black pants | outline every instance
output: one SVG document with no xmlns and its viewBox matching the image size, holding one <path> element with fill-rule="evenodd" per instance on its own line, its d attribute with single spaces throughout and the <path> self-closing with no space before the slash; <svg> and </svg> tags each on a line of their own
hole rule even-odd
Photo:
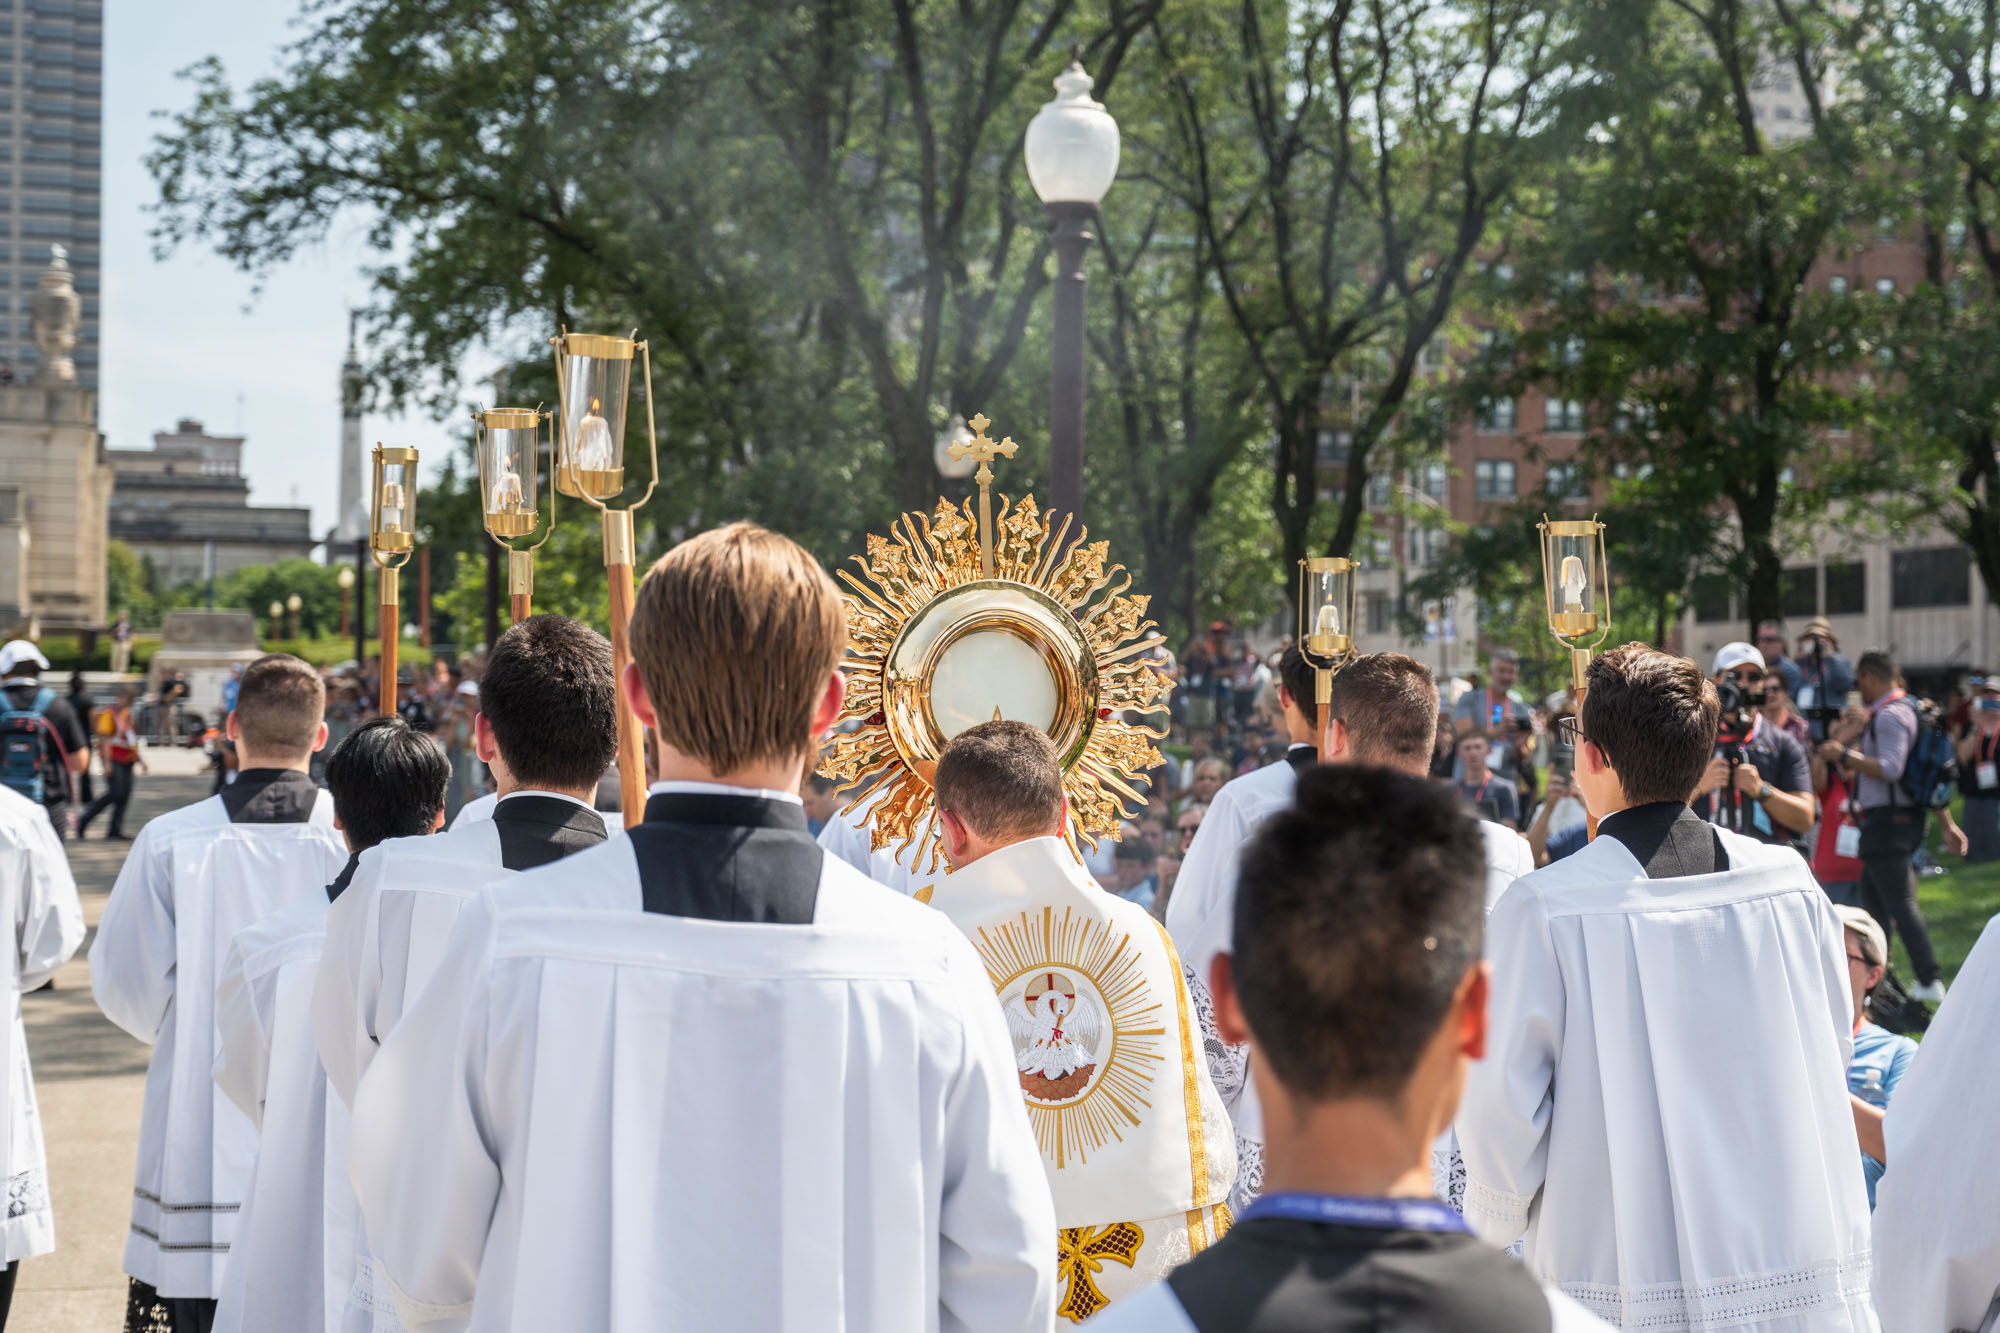
<svg viewBox="0 0 2000 1333">
<path fill-rule="evenodd" d="M 4 1333 L 7 1324 L 18 1271 L 18 1260 L 0 1269 L 0 1333 Z"/>
<path fill-rule="evenodd" d="M 154 1288 L 135 1279 L 129 1279 L 128 1298 L 125 1333 L 210 1333 L 214 1323 L 218 1301 L 196 1298 L 167 1298 L 159 1296 Z"/>
<path fill-rule="evenodd" d="M 111 811 L 109 834 L 114 837 L 122 834 L 123 819 L 132 794 L 134 782 L 134 763 L 110 761 L 106 776 L 107 790 L 85 807 L 80 816 L 77 835 L 81 838 L 96 815 L 108 807 Z"/>
<path fill-rule="evenodd" d="M 1926 925 L 1917 904 L 1915 883 L 1911 871 L 1911 857 L 1923 840 L 1925 812 L 1906 808 L 1879 807 L 1862 812 L 1860 855 L 1862 875 L 1858 888 L 1859 903 L 1880 925 L 1891 942 L 1900 928 L 1919 984 L 1928 984 L 1938 979 L 1940 971 Z"/>
</svg>

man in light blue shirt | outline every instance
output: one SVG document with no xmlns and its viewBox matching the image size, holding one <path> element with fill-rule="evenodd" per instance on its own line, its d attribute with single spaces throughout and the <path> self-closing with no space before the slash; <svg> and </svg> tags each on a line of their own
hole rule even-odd
<svg viewBox="0 0 2000 1333">
<path fill-rule="evenodd" d="M 1907 1037 L 1895 1034 L 1867 1020 L 1867 997 L 1886 975 L 1887 935 L 1868 912 L 1848 905 L 1835 908 L 1842 919 L 1850 985 L 1854 1000 L 1854 1039 L 1848 1077 L 1870 1206 L 1874 1207 L 1876 1186 L 1887 1168 L 1882 1125 L 1890 1098 L 1917 1053 L 1917 1043 Z"/>
</svg>

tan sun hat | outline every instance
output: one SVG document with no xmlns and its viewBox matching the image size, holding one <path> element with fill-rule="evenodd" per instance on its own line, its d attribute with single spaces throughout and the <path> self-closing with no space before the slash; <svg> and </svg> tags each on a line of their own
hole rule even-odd
<svg viewBox="0 0 2000 1333">
<path fill-rule="evenodd" d="M 1832 646 L 1837 649 L 1838 641 L 1831 628 L 1830 623 L 1825 617 L 1815 617 L 1808 621 L 1799 637 L 1801 642 L 1815 636 L 1824 638 Z"/>
<path fill-rule="evenodd" d="M 1835 909 L 1845 929 L 1852 932 L 1863 941 L 1862 955 L 1871 966 L 1884 966 L 1888 952 L 1886 935 L 1879 923 L 1866 910 L 1853 906 L 1837 905 Z"/>
</svg>

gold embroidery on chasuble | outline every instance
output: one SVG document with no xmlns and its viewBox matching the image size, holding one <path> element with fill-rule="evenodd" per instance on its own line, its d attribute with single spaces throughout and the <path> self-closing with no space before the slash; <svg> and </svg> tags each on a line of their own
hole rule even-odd
<svg viewBox="0 0 2000 1333">
<path fill-rule="evenodd" d="M 1174 984 L 1182 1055 L 1182 1089 L 1187 1123 L 1194 1206 L 1187 1215 L 1191 1252 L 1198 1255 L 1208 1246 L 1203 1214 L 1209 1203 L 1209 1171 L 1200 1088 L 1203 1072 L 1196 1062 L 1196 1052 L 1201 1049 L 1193 1035 L 1190 1017 L 1192 1007 L 1178 953 L 1165 927 L 1157 924 Z M 1219 1203 L 1214 1210 L 1215 1237 L 1219 1239 L 1234 1221 L 1226 1203 Z"/>
<path fill-rule="evenodd" d="M 1123 1136 L 1152 1108 L 1153 1083 L 1166 1054 L 1168 1032 L 1162 1000 L 1152 994 L 1141 955 L 1126 932 L 1087 913 L 1045 906 L 978 928 L 973 938 L 1007 1018 L 1026 1106 L 1043 1156 L 1054 1170 L 1089 1161 L 1090 1153 Z"/>
<path fill-rule="evenodd" d="M 1120 1222 L 1101 1228 L 1081 1227 L 1060 1229 L 1058 1235 L 1058 1275 L 1065 1292 L 1056 1312 L 1064 1319 L 1080 1324 L 1110 1303 L 1095 1281 L 1095 1275 L 1103 1271 L 1106 1260 L 1132 1267 L 1144 1242 L 1144 1233 L 1136 1223 Z"/>
</svg>

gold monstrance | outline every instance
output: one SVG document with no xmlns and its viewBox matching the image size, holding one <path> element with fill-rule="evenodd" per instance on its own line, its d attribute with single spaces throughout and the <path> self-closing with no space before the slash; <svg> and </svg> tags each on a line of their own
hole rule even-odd
<svg viewBox="0 0 2000 1333">
<path fill-rule="evenodd" d="M 1053 530 L 1030 495 L 1015 505 L 1003 493 L 997 520 L 991 506 L 992 459 L 1016 453 L 1013 440 L 990 441 L 985 416 L 971 418 L 972 442 L 952 445 L 953 456 L 978 460 L 979 508 L 940 499 L 933 516 L 905 512 L 886 537 L 869 535 L 867 558 L 852 557 L 862 576 L 840 569 L 849 634 L 848 693 L 842 721 L 860 721 L 858 730 L 838 736 L 819 770 L 846 792 L 860 791 L 874 849 L 908 843 L 934 872 L 940 864 L 938 825 L 930 781 L 945 744 L 971 725 L 1000 718 L 1029 722 L 1048 733 L 1060 754 L 1073 823 L 1071 842 L 1117 836 L 1120 822 L 1145 801 L 1133 779 L 1163 762 L 1154 744 L 1168 733 L 1126 721 L 1124 710 L 1153 710 L 1171 692 L 1172 682 L 1141 656 L 1163 642 L 1145 615 L 1149 597 L 1126 594 L 1133 580 L 1122 565 L 1107 565 L 1108 542 L 1066 541 L 1071 518 Z"/>
</svg>

